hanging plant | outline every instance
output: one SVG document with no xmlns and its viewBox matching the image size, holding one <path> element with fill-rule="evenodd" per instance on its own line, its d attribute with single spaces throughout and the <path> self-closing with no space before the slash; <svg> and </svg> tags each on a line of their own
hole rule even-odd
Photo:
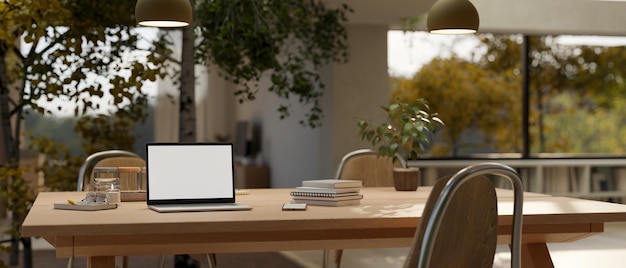
<svg viewBox="0 0 626 268">
<path fill-rule="evenodd" d="M 319 72 L 320 67 L 331 62 L 345 62 L 347 58 L 347 33 L 343 25 L 347 20 L 346 13 L 352 12 L 351 8 L 344 4 L 336 8 L 328 8 L 321 1 L 283 0 L 216 0 L 199 2 L 195 10 L 197 31 L 200 36 L 196 50 L 196 59 L 202 63 L 215 64 L 221 68 L 221 75 L 239 86 L 234 93 L 240 102 L 254 100 L 258 89 L 258 83 L 262 77 L 268 74 L 272 84 L 267 89 L 286 101 L 295 96 L 301 104 L 311 107 L 304 120 L 300 120 L 301 124 L 314 128 L 321 124 L 322 112 L 320 101 L 325 87 L 321 80 Z M 290 109 L 289 105 L 281 104 L 278 109 L 281 120 L 289 115 Z"/>
</svg>

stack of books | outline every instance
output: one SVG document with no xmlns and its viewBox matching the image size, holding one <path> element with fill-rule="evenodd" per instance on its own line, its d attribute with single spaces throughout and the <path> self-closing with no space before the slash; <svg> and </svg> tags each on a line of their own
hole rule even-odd
<svg viewBox="0 0 626 268">
<path fill-rule="evenodd" d="M 296 187 L 296 190 L 291 192 L 292 199 L 291 203 L 305 203 L 310 205 L 329 206 L 343 206 L 358 205 L 363 197 L 363 195 L 359 193 L 362 186 L 362 181 L 357 180 L 320 179 L 322 180 L 304 180 L 301 187 Z"/>
</svg>

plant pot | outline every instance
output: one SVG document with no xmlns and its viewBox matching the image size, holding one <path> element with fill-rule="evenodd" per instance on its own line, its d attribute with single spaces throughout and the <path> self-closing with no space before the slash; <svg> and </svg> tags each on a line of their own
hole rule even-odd
<svg viewBox="0 0 626 268">
<path fill-rule="evenodd" d="M 397 191 L 413 191 L 417 190 L 419 183 L 420 176 L 420 172 L 418 168 L 394 168 L 393 170 L 394 186 Z"/>
</svg>

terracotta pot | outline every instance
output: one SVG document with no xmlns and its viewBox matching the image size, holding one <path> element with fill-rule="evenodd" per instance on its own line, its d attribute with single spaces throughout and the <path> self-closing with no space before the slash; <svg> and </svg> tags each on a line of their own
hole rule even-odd
<svg viewBox="0 0 626 268">
<path fill-rule="evenodd" d="M 420 176 L 420 172 L 418 168 L 394 168 L 393 170 L 394 186 L 397 191 L 414 191 L 418 188 Z"/>
</svg>

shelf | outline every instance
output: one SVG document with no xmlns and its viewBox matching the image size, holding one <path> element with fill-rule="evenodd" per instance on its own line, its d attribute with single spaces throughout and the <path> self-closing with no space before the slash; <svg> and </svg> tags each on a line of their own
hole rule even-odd
<svg viewBox="0 0 626 268">
<path fill-rule="evenodd" d="M 589 198 L 593 199 L 598 198 L 624 197 L 626 197 L 626 192 L 616 191 L 600 191 L 602 192 L 580 193 L 572 193 L 574 192 L 566 193 L 546 193 L 548 194 L 556 196 L 572 197 L 579 198 Z"/>
<path fill-rule="evenodd" d="M 591 199 L 608 199 L 612 201 L 626 199 L 626 183 L 626 158 L 612 157 L 588 158 L 578 157 L 574 158 L 534 158 L 530 159 L 508 158 L 478 158 L 456 159 L 421 159 L 417 161 L 407 161 L 408 166 L 422 169 L 422 185 L 433 185 L 437 178 L 452 174 L 465 167 L 481 163 L 490 162 L 500 163 L 515 168 L 519 173 L 526 191 L 540 193 L 545 193 L 560 196 L 566 196 Z M 497 187 L 510 188 L 507 181 L 497 183 Z"/>
</svg>

